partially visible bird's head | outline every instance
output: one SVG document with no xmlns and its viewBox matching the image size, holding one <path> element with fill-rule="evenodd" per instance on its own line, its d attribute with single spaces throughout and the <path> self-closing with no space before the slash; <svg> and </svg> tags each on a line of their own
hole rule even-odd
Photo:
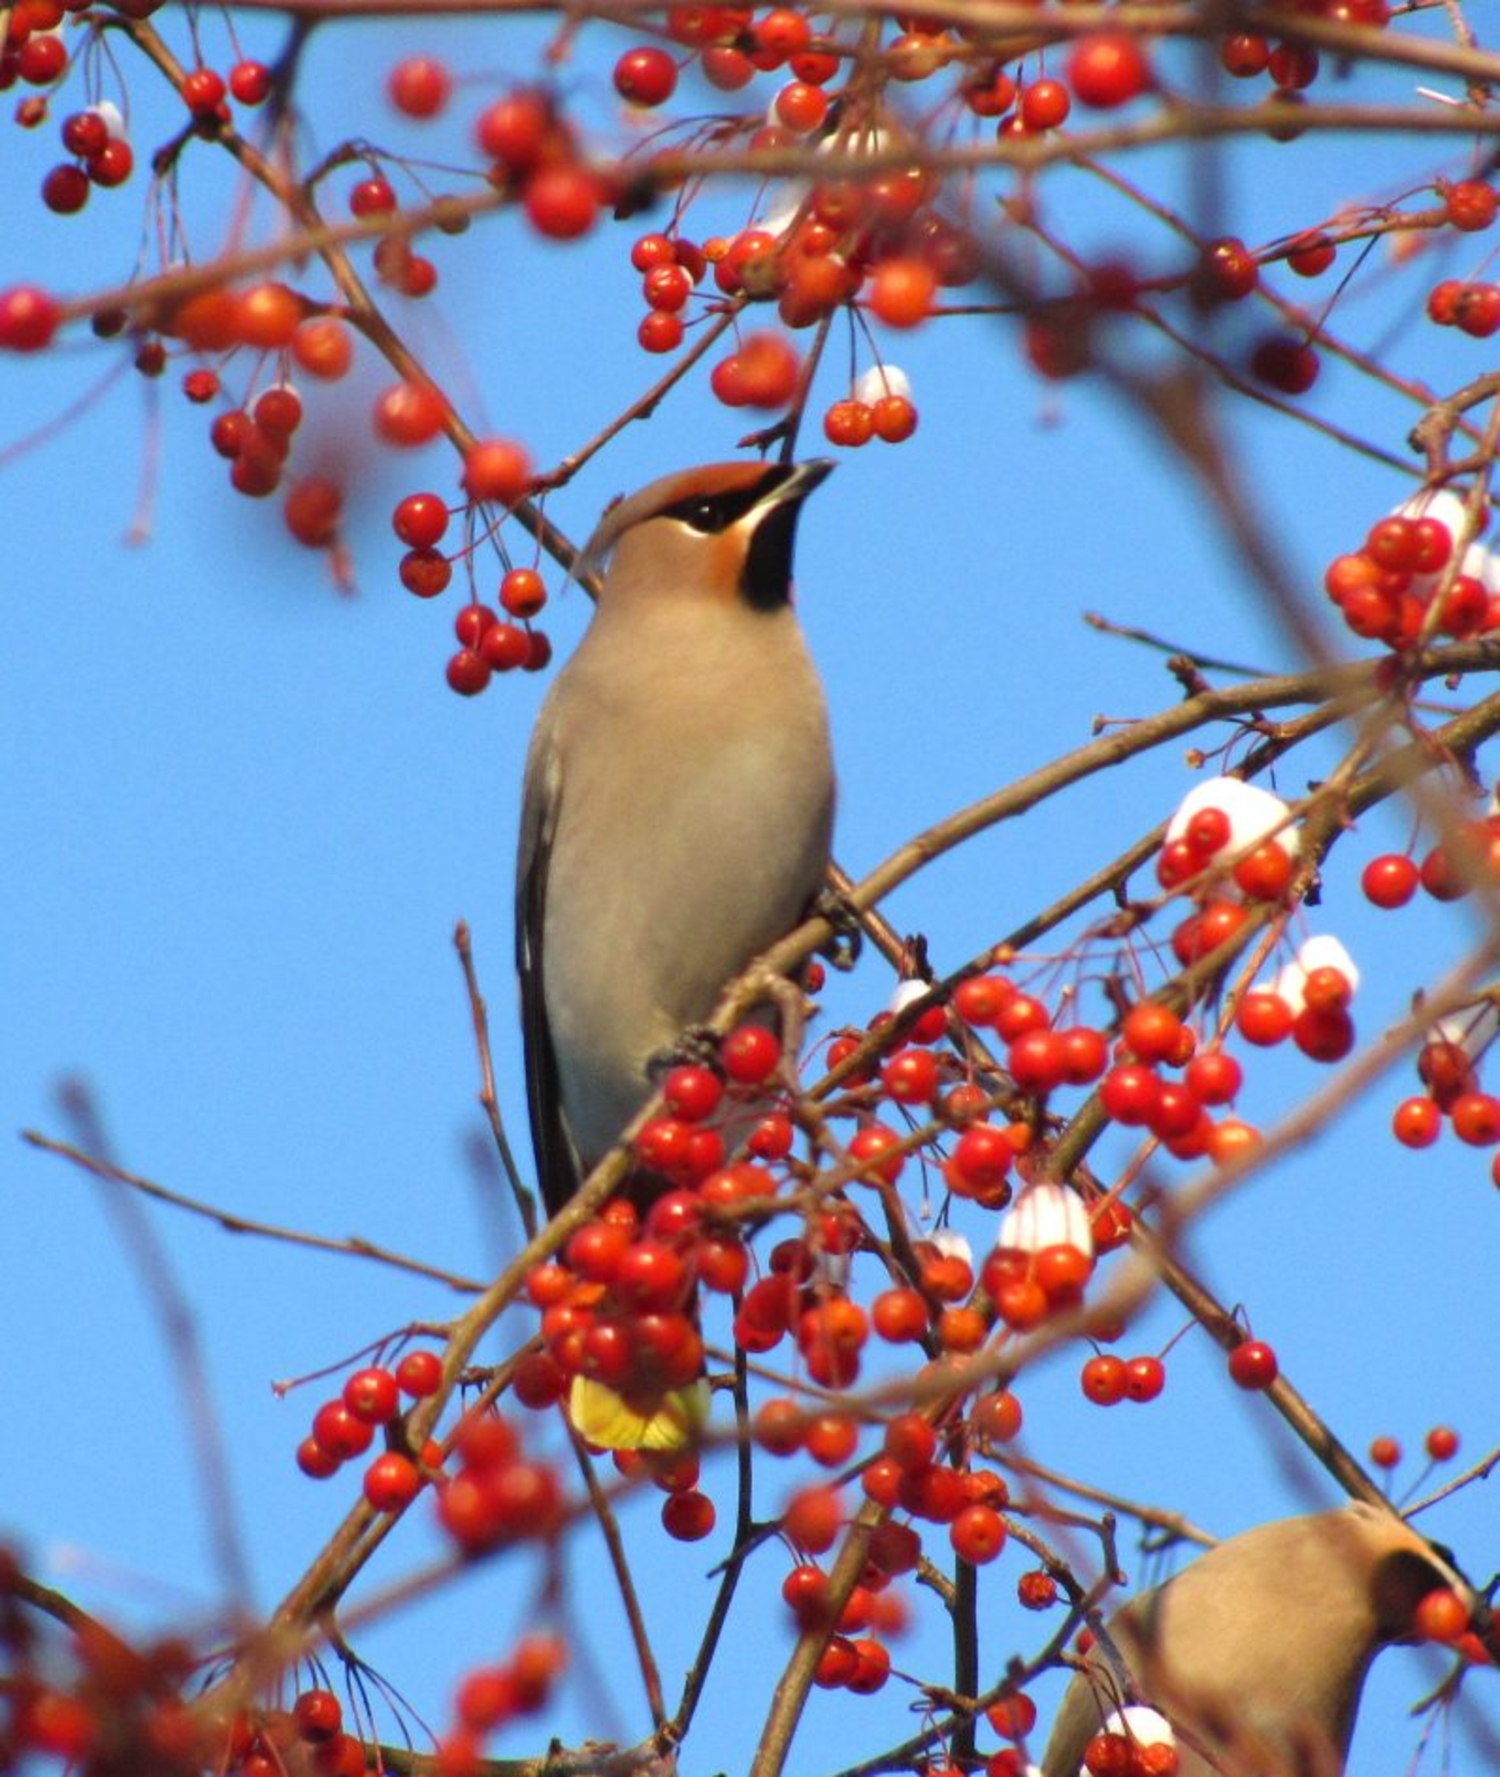
<svg viewBox="0 0 1500 1777">
<path fill-rule="evenodd" d="M 1479 1595 L 1457 1566 L 1450 1550 L 1428 1539 L 1390 1510 L 1358 1501 L 1345 1508 L 1370 1550 L 1369 1592 L 1381 1642 L 1408 1642 L 1419 1638 L 1413 1621 L 1420 1601 L 1437 1588 L 1451 1588 L 1475 1614 L 1480 1628 L 1488 1627 L 1488 1611 Z"/>
<path fill-rule="evenodd" d="M 779 611 L 789 603 L 796 522 L 802 501 L 826 477 L 833 465 L 825 459 L 793 465 L 755 462 L 730 462 L 702 466 L 664 477 L 609 509 L 584 552 L 591 565 L 607 566 L 600 605 L 650 598 L 720 599 L 765 612 Z"/>
</svg>

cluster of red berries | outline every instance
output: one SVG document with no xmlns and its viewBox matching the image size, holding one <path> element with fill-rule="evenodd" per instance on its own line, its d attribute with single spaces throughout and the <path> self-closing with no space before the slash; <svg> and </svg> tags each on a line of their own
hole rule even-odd
<svg viewBox="0 0 1500 1777">
<path fill-rule="evenodd" d="M 607 199 L 613 201 L 619 194 L 612 179 L 584 158 L 575 132 L 550 93 L 536 88 L 520 88 L 488 105 L 477 120 L 474 133 L 477 146 L 490 163 L 489 176 L 494 185 L 517 196 L 531 225 L 544 237 L 561 241 L 576 239 L 591 230 Z"/>
<path fill-rule="evenodd" d="M 1456 541 L 1448 524 L 1435 516 L 1401 513 L 1376 521 L 1359 550 L 1336 557 L 1324 574 L 1325 589 L 1351 631 L 1362 638 L 1379 641 L 1396 651 L 1410 649 L 1433 634 L 1461 639 L 1487 632 L 1500 620 L 1500 610 L 1483 580 L 1471 572 L 1448 573 Z"/>
<path fill-rule="evenodd" d="M 1431 1428 L 1424 1438 L 1424 1449 L 1430 1463 L 1437 1464 L 1449 1461 L 1457 1454 L 1460 1444 L 1459 1433 L 1451 1426 L 1439 1425 Z M 1402 1450 L 1398 1439 L 1388 1435 L 1381 1435 L 1372 1440 L 1369 1449 L 1369 1459 L 1374 1466 L 1386 1471 L 1393 1470 L 1402 1460 Z"/>
<path fill-rule="evenodd" d="M 0 51 L 0 93 L 12 89 L 18 82 L 37 88 L 55 88 L 65 77 L 72 64 L 60 30 L 67 16 L 84 10 L 89 0 L 19 0 L 7 9 Z M 34 121 L 27 102 L 23 102 L 22 123 Z"/>
<path fill-rule="evenodd" d="M 564 1519 L 565 1502 L 560 1482 L 550 1465 L 526 1458 L 516 1426 L 495 1411 L 473 1411 L 463 1418 L 454 1432 L 446 1471 L 443 1446 L 429 1438 L 418 1461 L 408 1452 L 401 1431 L 402 1396 L 414 1401 L 430 1397 L 441 1385 L 442 1365 L 437 1353 L 423 1347 L 406 1354 L 393 1371 L 377 1364 L 351 1374 L 339 1395 L 316 1410 L 311 1433 L 297 1449 L 298 1466 L 312 1479 L 324 1479 L 369 1450 L 378 1429 L 386 1428 L 388 1447 L 365 1468 L 362 1491 L 373 1510 L 396 1513 L 405 1509 L 427 1482 L 436 1485 L 438 1521 L 466 1554 L 479 1555 L 514 1542 L 554 1535 Z M 543 1354 L 524 1365 L 515 1389 L 517 1399 L 532 1407 L 552 1405 L 562 1391 Z"/>
<path fill-rule="evenodd" d="M 1500 1097 L 1481 1089 L 1476 1061 L 1467 1042 L 1443 1033 L 1432 1036 L 1417 1053 L 1417 1073 L 1426 1091 L 1401 1101 L 1392 1116 L 1392 1131 L 1399 1144 L 1414 1149 L 1429 1147 L 1438 1140 L 1446 1121 L 1459 1141 L 1474 1147 L 1500 1146 Z M 1485 1045 L 1494 1035 L 1493 1019 L 1482 1012 L 1474 1019 L 1474 1033 Z M 1492 1178 L 1500 1186 L 1500 1154 L 1492 1164 Z M 1454 1020 L 1450 1027 L 1459 1033 L 1463 1021 Z"/>
<path fill-rule="evenodd" d="M 460 647 L 447 662 L 446 677 L 451 690 L 472 697 L 485 689 L 495 673 L 544 670 L 553 656 L 549 637 L 532 625 L 547 603 L 547 588 L 536 567 L 516 566 L 504 570 L 498 591 L 499 612 L 473 595 L 454 617 L 454 632 Z M 412 595 L 425 599 L 439 596 L 452 583 L 453 559 L 470 559 L 472 551 L 466 544 L 459 558 L 451 558 L 440 548 L 454 512 L 439 493 L 419 492 L 406 495 L 392 511 L 392 529 L 408 548 L 399 565 L 400 582 Z M 532 489 L 535 480 L 529 454 L 514 440 L 493 437 L 473 445 L 466 454 L 463 481 L 466 520 L 480 504 L 510 509 Z M 433 393 L 401 384 L 393 394 L 420 396 Z"/>
<path fill-rule="evenodd" d="M 648 1450 L 623 1450 L 612 1453 L 615 1470 L 630 1481 L 648 1482 L 665 1495 L 661 1512 L 662 1528 L 675 1540 L 691 1544 L 707 1537 L 716 1526 L 716 1511 L 712 1499 L 699 1488 L 701 1461 L 696 1449 L 683 1449 L 667 1452 Z"/>
<path fill-rule="evenodd" d="M 1147 1742 L 1126 1733 L 1109 1731 L 1095 1734 L 1085 1746 L 1082 1761 L 1083 1770 L 1090 1777 L 1175 1777 L 1181 1763 L 1176 1746 L 1166 1741 Z"/>
<path fill-rule="evenodd" d="M 521 1637 L 507 1660 L 473 1669 L 460 1683 L 454 1701 L 455 1726 L 441 1740 L 435 1757 L 442 1777 L 468 1777 L 477 1770 L 485 1740 L 511 1721 L 537 1713 L 544 1707 L 567 1664 L 567 1645 L 556 1635 L 532 1634 Z"/>
<path fill-rule="evenodd" d="M 1500 285 L 1490 282 L 1446 279 L 1434 286 L 1427 299 L 1426 312 L 1434 324 L 1456 328 L 1476 338 L 1489 338 L 1500 330 Z"/>
<path fill-rule="evenodd" d="M 457 1468 L 440 1486 L 437 1495 L 438 1522 L 467 1556 L 478 1556 L 517 1542 L 554 1537 L 564 1522 L 568 1506 L 556 1471 L 547 1463 L 526 1458 L 519 1431 L 513 1422 L 494 1410 L 469 1412 L 459 1423 L 452 1440 L 451 1457 Z"/>
<path fill-rule="evenodd" d="M 314 1415 L 311 1432 L 297 1449 L 298 1467 L 311 1479 L 328 1479 L 344 1464 L 368 1453 L 378 1429 L 394 1426 L 400 1416 L 402 1395 L 413 1401 L 435 1394 L 442 1380 L 442 1363 L 433 1351 L 418 1348 L 401 1359 L 394 1372 L 382 1366 L 369 1366 L 351 1374 L 338 1397 L 321 1405 Z M 437 1443 L 429 1442 L 419 1463 L 401 1448 L 388 1448 L 366 1467 L 362 1487 L 368 1503 L 377 1511 L 401 1511 L 415 1496 L 425 1480 L 424 1469 L 436 1474 L 443 1459 Z"/>
<path fill-rule="evenodd" d="M 1424 1091 L 1400 1101 L 1392 1116 L 1392 1134 L 1401 1145 L 1415 1149 L 1430 1147 L 1439 1139 L 1446 1121 L 1459 1141 L 1474 1147 L 1500 1147 L 1500 1097 L 1481 1088 L 1478 1065 L 1496 1035 L 1496 1022 L 1488 1003 L 1481 1003 L 1471 1014 L 1457 1014 L 1443 1021 L 1417 1052 L 1416 1069 Z M 1370 860 L 1362 872 L 1361 885 L 1366 898 L 1379 909 L 1394 910 L 1409 905 L 1419 890 L 1444 903 L 1465 897 L 1481 882 L 1493 881 L 1500 872 L 1500 816 L 1492 815 L 1462 824 L 1448 839 L 1431 847 L 1419 862 L 1407 853 L 1384 853 Z M 1500 1186 L 1500 1156 L 1491 1163 L 1491 1179 Z"/>
<path fill-rule="evenodd" d="M 63 147 L 72 159 L 59 163 L 46 174 L 40 191 L 47 208 L 60 215 L 76 214 L 84 208 L 94 187 L 109 189 L 123 184 L 134 168 L 134 155 L 129 143 L 117 130 L 119 126 L 113 111 L 97 106 L 66 116 L 59 130 Z"/>
<path fill-rule="evenodd" d="M 68 1676 L 57 1651 L 36 1634 L 19 1603 L 20 1566 L 11 1552 L 0 1549 L 0 1647 L 5 1653 L 6 1693 L 0 1712 L 0 1768 L 19 1768 L 35 1757 L 60 1761 L 81 1777 L 113 1777 L 122 1772 L 150 1772 L 153 1777 L 199 1777 L 206 1769 L 232 1777 L 362 1777 L 367 1768 L 366 1747 L 345 1729 L 338 1697 L 323 1688 L 302 1691 L 290 1709 L 244 1710 L 232 1716 L 183 1695 L 200 1671 L 200 1659 L 185 1642 L 174 1638 L 141 1645 L 131 1644 L 96 1619 L 83 1619 L 67 1638 Z"/>
<path fill-rule="evenodd" d="M 891 1638 L 905 1632 L 910 1612 L 892 1581 L 915 1570 L 921 1555 L 921 1538 L 912 1527 L 887 1520 L 871 1532 L 864 1571 L 842 1606 L 835 1612 L 829 1576 L 813 1562 L 803 1561 L 792 1567 L 783 1582 L 782 1595 L 798 1631 L 829 1635 L 814 1674 L 819 1688 L 845 1690 L 857 1695 L 871 1695 L 882 1688 L 890 1675 L 891 1659 L 883 1638 Z M 786 1514 L 789 1526 L 798 1516 L 820 1540 L 824 1523 L 832 1520 L 833 1530 L 824 1546 L 831 1548 L 840 1512 L 834 1489 L 815 1490 L 829 1497 L 820 1501 L 810 1489 L 799 1514 L 796 1501 Z"/>
</svg>

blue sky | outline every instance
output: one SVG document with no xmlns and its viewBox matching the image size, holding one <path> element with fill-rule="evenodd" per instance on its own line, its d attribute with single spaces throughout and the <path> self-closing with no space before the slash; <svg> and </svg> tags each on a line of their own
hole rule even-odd
<svg viewBox="0 0 1500 1777">
<path fill-rule="evenodd" d="M 0 873 L 0 1108 L 6 1128 L 67 1133 L 55 1097 L 64 1076 L 88 1080 L 122 1163 L 189 1195 L 273 1223 L 368 1239 L 481 1275 L 517 1243 L 504 1195 L 474 1176 L 477 1073 L 451 931 L 467 918 L 494 1021 L 505 1114 L 525 1149 L 510 970 L 510 876 L 521 758 L 544 682 L 514 677 L 467 703 L 442 685 L 454 596 L 425 607 L 400 590 L 386 512 L 405 491 L 456 488 L 455 464 L 439 448 L 400 458 L 364 448 L 363 405 L 383 377 L 367 363 L 353 395 L 312 416 L 310 435 L 360 461 L 352 534 L 360 596 L 337 597 L 318 558 L 284 541 L 275 509 L 234 496 L 172 374 L 151 388 L 127 373 L 59 434 L 7 459 L 0 735 L 10 867 Z M 828 686 L 841 779 L 837 855 L 857 877 L 930 823 L 1090 736 L 1094 718 L 1149 714 L 1176 697 L 1159 656 L 1084 627 L 1088 610 L 1206 651 L 1279 669 L 1294 660 L 1180 465 L 1100 388 L 1042 383 L 1023 363 L 1012 323 L 970 318 L 885 343 L 913 379 L 923 424 L 911 444 L 848 455 L 803 517 L 799 605 Z M 1430 1423 L 1457 1424 L 1472 1456 L 1492 1443 L 1497 1364 L 1488 1331 L 1494 1199 L 1486 1157 L 1451 1143 L 1413 1157 L 1385 1134 L 1390 1105 L 1410 1089 L 1400 1068 L 1362 1108 L 1216 1212 L 1193 1238 L 1194 1257 L 1354 1449 L 1389 1431 L 1414 1450 Z M 0 1319 L 13 1387 L 0 1520 L 42 1573 L 106 1615 L 158 1626 L 221 1604 L 193 1438 L 151 1298 L 94 1183 L 11 1139 L 2 1173 L 9 1280 Z M 394 1327 L 453 1314 L 453 1296 L 357 1261 L 288 1250 L 156 1210 L 150 1218 L 193 1313 L 230 1449 L 235 1512 L 262 1608 L 283 1592 L 353 1495 L 351 1475 L 313 1487 L 291 1460 L 322 1388 L 276 1400 L 269 1384 L 335 1363 Z M 570 250 L 539 246 L 508 216 L 440 245 L 441 295 L 398 318 L 479 427 L 518 433 L 545 465 L 576 446 L 646 384 L 626 228 Z M 1073 1352 L 1026 1378 L 1029 1447 L 1040 1459 L 1226 1532 L 1331 1496 L 1261 1404 L 1230 1389 L 1207 1339 L 1188 1335 L 1156 1405 L 1101 1414 L 1079 1398 Z M 1179 747 L 1106 776 L 942 859 L 895 895 L 885 911 L 951 967 L 1168 813 L 1195 780 Z M 1242 402 L 1224 410 L 1244 488 L 1316 607 L 1321 570 L 1412 484 Z M 319 153 L 354 130 L 441 162 L 457 149 L 381 110 L 383 71 L 399 53 L 429 46 L 477 73 L 458 117 L 536 54 L 533 26 L 441 24 L 331 31 L 311 52 L 304 100 Z M 1338 848 L 1312 929 L 1338 931 L 1364 968 L 1358 1027 L 1369 1041 L 1477 931 L 1466 907 L 1377 916 L 1357 902 L 1357 868 L 1406 837 L 1406 818 L 1380 813 Z M 142 178 L 70 220 L 46 215 L 32 195 L 56 148 L 48 130 L 9 138 L 0 277 L 81 293 L 124 278 L 140 242 Z M 1356 192 L 1401 190 L 1434 149 L 1385 139 L 1337 148 L 1247 148 L 1224 172 L 1239 231 L 1256 242 L 1323 220 Z M 500 1653 L 531 1607 L 531 1578 L 504 1566 L 373 1634 L 361 1647 L 437 1722 L 463 1665 Z M 774 1551 L 757 1560 L 686 1771 L 735 1768 L 763 1716 L 785 1632 Z M 551 510 L 581 540 L 607 498 L 682 463 L 731 455 L 744 420 L 689 388 L 588 466 Z M 569 1556 L 592 1652 L 547 1731 L 637 1738 L 647 1723 L 592 1546 Z M 1411 322 L 1424 283 L 1371 273 L 1338 312 L 1349 334 L 1446 390 L 1487 366 L 1483 346 Z M 725 1540 L 664 1546 L 648 1502 L 628 1517 L 670 1692 Z M 55 355 L 0 365 L 4 444 L 48 423 L 113 362 L 118 349 L 70 339 Z M 911 1731 L 905 1686 L 866 1702 L 815 1695 L 789 1768 L 816 1774 Z M 1383 1772 L 1415 1742 L 1400 1712 L 1432 1675 L 1404 1652 L 1380 1667 L 1352 1769 Z M 1329 364 L 1309 404 L 1398 453 L 1416 408 Z M 1090 183 L 1045 183 L 1049 218 L 1102 248 L 1130 239 L 1133 214 Z M 1478 1486 L 1430 1516 L 1481 1583 L 1496 1561 Z M 1309 1064 L 1277 1058 L 1246 1095 L 1244 1114 L 1266 1123 L 1322 1079 Z M 1015 1610 L 1010 1555 L 983 1579 L 990 1660 L 1035 1627 Z M 183 202 L 211 253 L 224 188 L 204 152 L 183 170 Z M 878 1011 L 890 985 L 873 958 L 828 993 L 829 1023 Z M 604 72 L 626 37 L 596 30 L 570 78 L 606 119 Z M 161 138 L 173 113 L 130 71 L 137 150 Z M 897 1665 L 941 1673 L 938 1613 L 925 1607 Z M 573 589 L 548 616 L 560 653 L 582 633 L 588 601 Z M 1182 1317 L 1158 1303 L 1126 1342 L 1155 1351 Z M 389 1576 L 432 1550 L 416 1523 L 390 1545 Z M 1172 197 L 1184 180 L 1159 154 L 1130 169 Z M 1325 747 L 1282 779 L 1293 796 L 1337 756 Z M 154 510 L 146 541 L 126 541 L 145 484 Z M 728 1521 L 728 1469 L 707 1481 Z"/>
</svg>

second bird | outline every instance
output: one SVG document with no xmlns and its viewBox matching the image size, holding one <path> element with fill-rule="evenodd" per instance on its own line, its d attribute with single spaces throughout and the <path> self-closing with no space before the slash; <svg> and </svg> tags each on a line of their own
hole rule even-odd
<svg viewBox="0 0 1500 1777">
<path fill-rule="evenodd" d="M 589 545 L 589 556 L 607 565 L 592 624 L 543 704 L 527 760 L 517 884 L 517 943 L 533 1139 L 545 1204 L 556 1214 L 652 1094 L 648 1064 L 709 1013 L 734 975 L 802 919 L 823 884 L 831 837 L 833 773 L 822 689 L 790 600 L 792 557 L 799 506 L 829 471 L 825 461 L 791 466 L 747 462 L 710 465 L 663 478 L 609 511 Z M 627 1410 L 607 1389 L 574 1385 L 572 1416 L 585 1437 L 615 1445 L 679 1443 L 688 1431 Z"/>
</svg>

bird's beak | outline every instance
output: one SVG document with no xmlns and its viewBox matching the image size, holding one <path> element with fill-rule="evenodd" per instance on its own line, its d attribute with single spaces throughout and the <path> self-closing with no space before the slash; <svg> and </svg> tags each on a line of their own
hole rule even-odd
<svg viewBox="0 0 1500 1777">
<path fill-rule="evenodd" d="M 757 502 L 738 523 L 749 540 L 740 578 L 740 594 L 752 607 L 772 611 L 786 605 L 791 597 L 791 571 L 794 535 L 802 501 L 825 479 L 835 465 L 831 459 L 814 459 L 784 467 L 766 486 Z"/>
<path fill-rule="evenodd" d="M 832 458 L 806 460 L 788 467 L 785 479 L 769 490 L 762 504 L 767 506 L 802 500 L 826 479 L 836 465 Z"/>
</svg>

